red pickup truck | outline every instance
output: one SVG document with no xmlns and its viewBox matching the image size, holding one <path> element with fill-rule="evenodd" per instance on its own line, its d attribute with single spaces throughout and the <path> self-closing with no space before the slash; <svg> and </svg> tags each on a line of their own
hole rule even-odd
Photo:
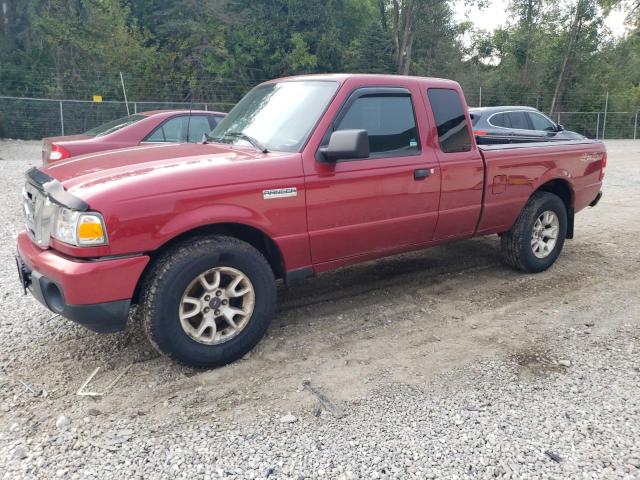
<svg viewBox="0 0 640 480">
<path fill-rule="evenodd" d="M 197 367 L 217 366 L 236 360 L 253 348 L 264 334 L 276 309 L 276 278 L 290 284 L 311 275 L 358 262 L 481 235 L 499 234 L 506 264 L 528 272 L 540 272 L 555 263 L 566 238 L 573 238 L 575 212 L 599 202 L 607 154 L 602 143 L 588 140 L 476 147 L 462 90 L 456 82 L 438 79 L 379 75 L 324 75 L 295 77 L 268 81 L 251 90 L 201 144 L 151 145 L 60 161 L 49 168 L 28 170 L 23 198 L 27 229 L 19 234 L 17 263 L 23 286 L 48 308 L 97 332 L 123 330 L 132 304 L 138 304 L 147 336 L 155 347 L 175 360 Z"/>
</svg>

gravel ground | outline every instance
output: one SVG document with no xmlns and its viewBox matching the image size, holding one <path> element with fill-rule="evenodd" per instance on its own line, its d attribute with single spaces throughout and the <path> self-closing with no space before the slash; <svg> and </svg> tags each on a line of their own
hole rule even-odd
<svg viewBox="0 0 640 480">
<path fill-rule="evenodd" d="M 616 141 L 607 143 L 610 154 L 602 204 L 577 215 L 575 240 L 569 241 L 555 267 L 539 275 L 524 275 L 501 266 L 496 237 L 483 238 L 373 262 L 322 275 L 292 289 L 280 288 L 280 310 L 267 336 L 252 354 L 233 365 L 206 373 L 177 366 L 158 356 L 146 343 L 134 317 L 123 334 L 98 335 L 55 317 L 19 291 L 13 258 L 15 236 L 21 224 L 19 197 L 23 171 L 40 158 L 38 142 L 0 142 L 0 208 L 5 221 L 0 227 L 0 290 L 3 314 L 0 329 L 0 478 L 417 478 L 640 478 L 640 250 L 640 142 Z M 125 373 L 104 396 L 92 398 L 75 394 L 86 378 L 101 367 L 88 389 L 101 392 L 121 373 Z M 311 390 L 320 391 L 331 401 L 323 404 Z"/>
</svg>

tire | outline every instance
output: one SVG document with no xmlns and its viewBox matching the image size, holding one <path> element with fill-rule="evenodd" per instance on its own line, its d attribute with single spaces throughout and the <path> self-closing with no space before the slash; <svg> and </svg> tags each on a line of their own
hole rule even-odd
<svg viewBox="0 0 640 480">
<path fill-rule="evenodd" d="M 235 238 L 223 236 L 211 236 L 187 240 L 160 256 L 147 275 L 142 294 L 142 322 L 145 333 L 150 342 L 159 352 L 180 363 L 197 368 L 209 368 L 221 366 L 239 359 L 252 349 L 263 337 L 274 314 L 276 302 L 275 278 L 268 262 L 260 252 L 250 245 Z M 247 315 L 229 314 L 238 328 L 234 329 L 226 320 L 227 309 L 248 310 L 251 306 L 251 313 Z M 215 319 L 210 327 L 205 327 L 204 323 L 211 322 L 214 313 L 226 312 Z M 241 282 L 230 291 L 233 280 L 241 277 Z M 234 296 L 238 289 L 249 292 L 240 297 Z M 230 280 L 226 288 L 223 283 L 228 275 Z M 217 279 L 218 287 L 211 290 Z M 204 331 L 198 336 L 201 325 Z"/>
<path fill-rule="evenodd" d="M 501 247 L 504 260 L 507 265 L 529 273 L 536 273 L 548 269 L 557 259 L 561 251 L 566 237 L 567 225 L 567 212 L 565 204 L 558 196 L 550 192 L 538 191 L 533 194 L 523 209 L 511 230 L 501 235 Z M 548 248 L 549 242 L 549 237 L 542 237 L 542 232 L 551 232 L 552 228 L 540 230 L 540 224 L 535 223 L 546 212 L 552 212 L 553 216 L 548 214 L 547 219 L 556 217 L 558 225 L 555 241 L 552 248 Z M 540 248 L 539 244 L 533 245 L 538 239 L 537 234 L 543 244 L 547 245 L 548 250 Z M 552 221 L 549 225 L 556 224 Z"/>
</svg>

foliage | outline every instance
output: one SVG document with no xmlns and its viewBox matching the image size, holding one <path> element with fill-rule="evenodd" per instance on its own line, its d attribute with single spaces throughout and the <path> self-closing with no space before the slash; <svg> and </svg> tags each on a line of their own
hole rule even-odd
<svg viewBox="0 0 640 480">
<path fill-rule="evenodd" d="M 88 99 L 93 94 L 102 94 L 105 99 L 122 99 L 119 71 L 123 74 L 130 100 L 234 102 L 252 86 L 267 79 L 290 74 L 348 71 L 392 73 L 396 72 L 452 78 L 463 84 L 471 104 L 479 102 L 479 88 L 483 88 L 483 103 L 527 103 L 548 110 L 555 95 L 559 109 L 602 109 L 603 93 L 609 90 L 612 105 L 627 112 L 640 106 L 640 30 L 618 39 L 607 36 L 602 21 L 602 9 L 628 4 L 632 17 L 637 14 L 637 0 L 568 0 L 560 3 L 549 0 L 511 0 L 508 24 L 492 33 L 474 30 L 470 22 L 455 23 L 452 0 L 3 0 L 0 39 L 0 94 L 6 95 Z M 486 4 L 486 0 L 470 0 L 466 3 Z"/>
</svg>

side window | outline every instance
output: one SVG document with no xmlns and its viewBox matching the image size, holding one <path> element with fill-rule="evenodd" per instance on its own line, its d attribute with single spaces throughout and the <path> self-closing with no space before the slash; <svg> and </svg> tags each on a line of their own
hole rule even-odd
<svg viewBox="0 0 640 480">
<path fill-rule="evenodd" d="M 428 89 L 429 100 L 436 122 L 440 147 L 444 153 L 463 152 L 471 150 L 471 138 L 462 103 L 456 91 L 449 89 L 435 89 Z"/>
<path fill-rule="evenodd" d="M 212 131 L 221 121 L 225 117 L 216 115 L 217 116 L 212 115 L 208 115 L 207 117 L 210 128 Z"/>
<path fill-rule="evenodd" d="M 357 98 L 350 106 L 346 113 L 339 122 L 335 130 L 356 129 L 363 129 L 367 131 L 369 138 L 371 156 L 392 154 L 409 155 L 419 151 L 419 141 L 411 97 L 407 95 L 376 94 Z"/>
<path fill-rule="evenodd" d="M 518 112 L 510 112 L 506 114 L 509 119 L 511 124 L 511 128 L 518 129 L 529 130 L 530 128 L 528 123 L 527 116 L 525 112 L 520 111 Z"/>
<path fill-rule="evenodd" d="M 188 120 L 189 120 L 187 116 L 180 116 L 171 119 L 164 123 L 163 127 L 166 142 L 184 142 L 186 138 L 186 133 Z"/>
<path fill-rule="evenodd" d="M 154 130 L 145 140 L 151 142 L 182 142 L 186 141 L 186 136 L 188 117 L 186 115 L 175 117 L 165 122 Z"/>
<path fill-rule="evenodd" d="M 212 129 L 210 126 L 207 116 L 201 115 L 192 115 L 190 121 L 188 125 L 188 142 L 193 143 L 201 141 L 203 134 L 208 134 Z"/>
<path fill-rule="evenodd" d="M 156 128 L 153 132 L 144 139 L 144 141 L 151 142 L 164 142 L 165 140 L 164 132 L 162 126 Z"/>
<path fill-rule="evenodd" d="M 511 126 L 510 121 L 509 123 L 508 118 L 505 113 L 499 113 L 492 116 L 491 115 L 489 122 L 493 125 L 499 127 L 510 128 Z"/>
<path fill-rule="evenodd" d="M 554 123 L 542 115 L 531 111 L 528 115 L 535 130 L 546 131 L 552 131 L 552 132 L 556 131 L 556 127 Z"/>
</svg>

